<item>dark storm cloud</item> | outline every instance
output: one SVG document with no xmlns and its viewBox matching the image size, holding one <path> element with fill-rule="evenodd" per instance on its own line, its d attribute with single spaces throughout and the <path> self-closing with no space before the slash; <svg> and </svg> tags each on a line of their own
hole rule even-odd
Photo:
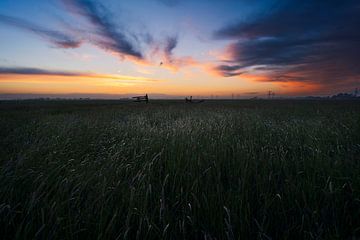
<svg viewBox="0 0 360 240">
<path fill-rule="evenodd" d="M 119 28 L 115 25 L 110 17 L 111 16 L 107 10 L 100 2 L 96 2 L 88 0 L 62 0 L 65 4 L 68 10 L 87 19 L 96 29 L 97 38 L 94 43 L 103 49 L 108 50 L 124 55 L 132 56 L 139 59 L 143 58 L 143 55 L 139 49 L 136 43 L 139 41 L 136 35 L 129 34 L 124 30 Z"/>
<path fill-rule="evenodd" d="M 12 74 L 23 75 L 40 75 L 59 76 L 82 76 L 85 74 L 76 72 L 58 71 L 54 71 L 36 68 L 16 67 L 0 67 L 0 75 L 8 75 Z"/>
<path fill-rule="evenodd" d="M 353 83 L 359 79 L 360 73 L 360 33 L 358 29 L 360 25 L 360 2 L 352 0 L 342 1 L 336 1 L 330 0 L 326 1 L 299 0 L 282 2 L 270 12 L 247 21 L 229 25 L 217 31 L 214 36 L 218 39 L 234 39 L 235 42 L 229 45 L 228 49 L 232 62 L 218 67 L 219 72 L 225 76 L 234 76 L 242 73 L 241 68 L 257 67 L 264 71 L 268 70 L 271 74 L 270 81 L 307 81 L 336 84 L 340 81 L 347 81 Z"/>
<path fill-rule="evenodd" d="M 72 36 L 69 35 L 59 31 L 51 30 L 45 28 L 32 23 L 20 18 L 13 17 L 2 15 L 0 15 L 0 23 L 2 23 L 8 25 L 31 32 L 39 36 L 48 41 L 57 47 L 62 48 L 77 48 L 81 45 L 81 41 Z"/>
</svg>

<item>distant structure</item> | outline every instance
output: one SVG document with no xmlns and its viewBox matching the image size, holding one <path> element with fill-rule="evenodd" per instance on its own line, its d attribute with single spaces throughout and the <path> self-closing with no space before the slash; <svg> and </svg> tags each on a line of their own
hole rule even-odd
<svg viewBox="0 0 360 240">
<path fill-rule="evenodd" d="M 354 96 L 357 97 L 358 97 L 359 93 L 359 89 L 357 88 L 355 88 L 354 92 Z"/>
<path fill-rule="evenodd" d="M 144 96 L 136 96 L 131 98 L 135 99 L 134 102 L 144 102 L 148 103 L 149 101 L 148 95 L 147 94 Z"/>
<path fill-rule="evenodd" d="M 268 90 L 268 99 L 273 99 L 275 96 L 275 92 L 274 92 L 270 90 L 269 92 Z"/>
<path fill-rule="evenodd" d="M 188 99 L 188 97 L 185 98 L 185 102 L 188 103 L 200 103 L 205 101 L 203 100 L 193 100 L 191 95 Z"/>
<path fill-rule="evenodd" d="M 349 100 L 360 100 L 360 93 L 358 88 L 355 88 L 354 91 L 352 91 L 348 93 L 344 92 L 346 93 L 339 93 L 335 95 L 331 96 L 331 99 Z"/>
<path fill-rule="evenodd" d="M 341 100 L 359 100 L 360 98 L 358 97 L 353 93 L 339 93 L 330 97 L 332 98 L 330 99 Z"/>
</svg>

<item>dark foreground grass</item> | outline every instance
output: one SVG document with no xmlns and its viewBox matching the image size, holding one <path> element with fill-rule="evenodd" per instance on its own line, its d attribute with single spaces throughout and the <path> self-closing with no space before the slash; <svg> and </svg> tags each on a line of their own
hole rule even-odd
<svg viewBox="0 0 360 240">
<path fill-rule="evenodd" d="M 360 102 L 302 101 L 268 101 L 206 102 L 202 104 L 186 104 L 179 102 L 156 101 L 149 104 L 109 101 L 71 101 L 37 102 L 0 102 L 0 234 L 5 239 L 237 239 L 351 239 L 360 237 Z"/>
</svg>

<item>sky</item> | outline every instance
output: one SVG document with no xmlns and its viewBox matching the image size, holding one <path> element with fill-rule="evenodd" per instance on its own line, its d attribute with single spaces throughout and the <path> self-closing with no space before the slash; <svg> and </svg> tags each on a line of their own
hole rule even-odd
<svg viewBox="0 0 360 240">
<path fill-rule="evenodd" d="M 360 0 L 260 0 L 256 1 L 246 0 L 91 0 L 0 0 L 0 97 L 58 96 L 89 97 L 114 97 L 148 93 L 150 96 L 167 98 L 188 96 L 209 97 L 237 97 L 241 98 L 264 97 L 270 90 L 278 96 L 319 96 L 351 91 L 360 85 Z"/>
</svg>

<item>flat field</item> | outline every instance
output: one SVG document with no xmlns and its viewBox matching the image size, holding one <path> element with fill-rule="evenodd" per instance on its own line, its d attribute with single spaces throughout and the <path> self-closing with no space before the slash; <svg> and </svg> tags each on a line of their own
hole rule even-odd
<svg viewBox="0 0 360 240">
<path fill-rule="evenodd" d="M 199 104 L 187 104 L 181 101 L 153 101 L 148 104 L 122 101 L 4 101 L 0 102 L 0 235 L 5 239 L 247 239 L 357 239 L 360 235 L 360 102 L 350 101 L 251 100 L 228 101 L 209 101 Z"/>
</svg>

